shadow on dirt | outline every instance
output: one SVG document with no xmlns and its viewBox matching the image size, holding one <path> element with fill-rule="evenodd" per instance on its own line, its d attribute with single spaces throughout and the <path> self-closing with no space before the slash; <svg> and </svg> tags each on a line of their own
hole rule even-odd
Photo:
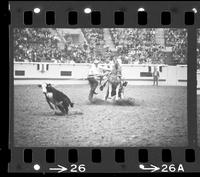
<svg viewBox="0 0 200 177">
<path fill-rule="evenodd" d="M 121 99 L 114 102 L 113 103 L 114 105 L 125 106 L 138 106 L 138 104 L 136 104 L 136 100 L 132 98 L 127 98 L 125 99 Z"/>
<path fill-rule="evenodd" d="M 136 101 L 136 100 L 132 98 L 121 99 L 116 101 L 112 100 L 107 100 L 107 101 L 100 99 L 96 98 L 94 99 L 93 100 L 93 101 L 88 103 L 88 105 L 110 105 L 125 106 L 139 106 L 138 102 L 137 104 Z"/>
<path fill-rule="evenodd" d="M 72 110 L 74 111 L 71 111 L 67 114 L 70 115 L 81 115 L 85 114 L 81 111 L 77 110 Z"/>
<path fill-rule="evenodd" d="M 66 116 L 79 115 L 83 115 L 83 112 L 76 110 L 75 111 L 71 111 L 66 115 L 60 112 L 55 112 L 54 115 L 59 116 Z"/>
<path fill-rule="evenodd" d="M 112 105 L 112 103 L 104 100 L 102 99 L 96 98 L 95 97 L 92 101 L 87 103 L 89 105 Z"/>
</svg>

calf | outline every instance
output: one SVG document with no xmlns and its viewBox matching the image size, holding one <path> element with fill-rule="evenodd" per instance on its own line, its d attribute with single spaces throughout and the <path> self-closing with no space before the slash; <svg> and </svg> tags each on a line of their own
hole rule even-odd
<svg viewBox="0 0 200 177">
<path fill-rule="evenodd" d="M 68 114 L 68 110 L 69 104 L 72 108 L 74 104 L 75 103 L 72 103 L 68 96 L 65 95 L 65 94 L 58 90 L 51 86 L 53 85 L 49 84 L 44 83 L 44 84 L 38 86 L 43 88 L 42 89 L 42 90 L 45 96 L 46 100 L 50 107 L 50 108 L 54 110 L 54 106 L 53 108 L 52 103 L 55 107 L 55 109 L 59 109 L 63 114 Z"/>
</svg>

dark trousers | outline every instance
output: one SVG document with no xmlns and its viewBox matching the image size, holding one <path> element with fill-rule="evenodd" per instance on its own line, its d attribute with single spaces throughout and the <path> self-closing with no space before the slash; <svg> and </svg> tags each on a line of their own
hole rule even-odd
<svg viewBox="0 0 200 177">
<path fill-rule="evenodd" d="M 98 82 L 95 78 L 91 77 L 92 78 L 88 78 L 88 79 L 90 85 L 91 91 L 95 92 L 96 89 L 98 85 Z"/>
<path fill-rule="evenodd" d="M 158 87 L 158 76 L 153 76 L 153 85 L 157 85 Z"/>
</svg>

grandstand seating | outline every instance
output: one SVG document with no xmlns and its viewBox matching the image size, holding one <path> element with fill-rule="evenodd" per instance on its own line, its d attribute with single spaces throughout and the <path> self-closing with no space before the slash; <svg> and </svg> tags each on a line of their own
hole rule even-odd
<svg viewBox="0 0 200 177">
<path fill-rule="evenodd" d="M 168 29 L 164 29 L 164 36 L 165 46 L 163 46 L 157 42 L 155 28 L 148 28 L 144 29 L 136 28 L 110 28 L 106 35 L 110 34 L 113 44 L 117 51 L 118 52 L 113 53 L 106 44 L 104 37 L 104 30 L 101 28 L 82 28 L 81 30 L 84 36 L 86 42 L 78 44 L 74 44 L 70 37 L 67 38 L 64 48 L 59 47 L 59 36 L 52 32 L 52 29 L 44 28 L 14 28 L 14 61 L 26 61 L 35 62 L 44 61 L 50 62 L 54 61 L 67 63 L 68 62 L 85 63 L 92 62 L 96 58 L 97 58 L 103 61 L 109 60 L 114 54 L 117 57 L 121 56 L 122 63 L 126 64 L 131 63 L 153 63 L 162 64 L 166 62 L 166 56 L 164 51 L 164 47 L 172 47 L 172 54 L 171 56 L 174 64 L 187 64 L 187 33 L 185 29 L 174 29 L 172 28 Z M 103 49 L 103 54 L 99 55 L 99 48 Z M 198 52 L 198 56 L 200 55 Z"/>
</svg>

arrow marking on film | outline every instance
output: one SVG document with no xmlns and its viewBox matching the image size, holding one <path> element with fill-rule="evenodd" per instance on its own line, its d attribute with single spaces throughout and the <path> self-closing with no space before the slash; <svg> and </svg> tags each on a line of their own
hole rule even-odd
<svg viewBox="0 0 200 177">
<path fill-rule="evenodd" d="M 58 173 L 63 173 L 61 172 L 67 171 L 67 168 L 63 166 L 59 165 L 56 165 L 60 168 L 49 168 L 49 170 L 54 171 L 58 171 Z"/>
<path fill-rule="evenodd" d="M 140 164 L 139 167 L 140 169 L 145 170 L 151 170 L 149 171 L 154 172 L 160 170 L 160 168 L 154 165 L 150 164 L 151 167 L 146 167 L 142 164 Z"/>
</svg>

